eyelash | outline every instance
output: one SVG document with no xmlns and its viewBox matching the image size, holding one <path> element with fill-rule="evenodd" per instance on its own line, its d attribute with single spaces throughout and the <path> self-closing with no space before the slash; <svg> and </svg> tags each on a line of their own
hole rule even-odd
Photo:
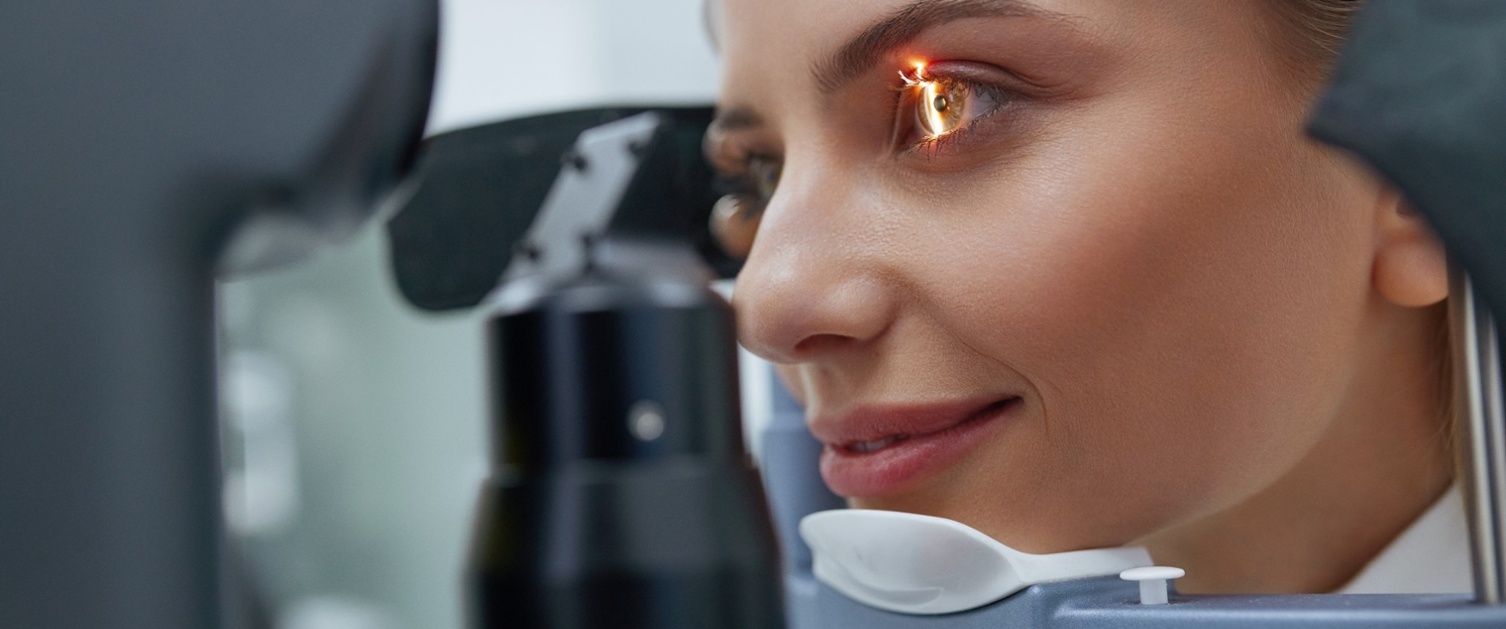
<svg viewBox="0 0 1506 629">
<path fill-rule="evenodd" d="M 750 153 L 740 159 L 742 166 L 737 173 L 719 173 L 713 183 L 713 190 L 720 195 L 735 195 L 753 204 L 756 212 L 761 212 L 763 207 L 768 201 L 777 185 L 780 172 L 782 168 L 782 161 L 776 156 L 764 153 Z"/>
<path fill-rule="evenodd" d="M 914 125 L 919 88 L 909 82 L 895 88 L 891 108 L 894 116 L 892 144 L 898 156 L 918 156 L 924 159 L 933 159 L 977 133 L 977 125 L 1005 110 L 1018 94 L 1012 90 L 990 82 L 968 77 L 966 71 L 935 70 L 927 66 L 924 81 L 949 82 L 960 86 L 970 99 L 984 99 L 993 101 L 993 106 L 953 129 L 904 146 L 910 127 Z M 782 161 L 777 155 L 750 151 L 736 160 L 740 165 L 734 173 L 720 172 L 714 186 L 719 194 L 740 196 L 761 206 L 767 202 L 777 184 Z M 770 177 L 773 181 L 760 181 Z"/>
<path fill-rule="evenodd" d="M 997 114 L 1006 107 L 1014 95 L 1011 91 L 996 85 L 950 72 L 938 72 L 927 67 L 915 69 L 914 74 L 918 79 L 911 79 L 901 71 L 906 82 L 896 88 L 892 107 L 895 116 L 893 143 L 899 155 L 904 156 L 918 155 L 926 159 L 935 158 L 975 132 L 977 124 Z M 914 125 L 913 121 L 919 101 L 920 82 L 950 82 L 959 84 L 970 98 L 985 97 L 994 100 L 993 106 L 952 130 L 905 145 L 908 127 Z M 924 72 L 924 78 L 920 78 L 920 72 Z"/>
</svg>

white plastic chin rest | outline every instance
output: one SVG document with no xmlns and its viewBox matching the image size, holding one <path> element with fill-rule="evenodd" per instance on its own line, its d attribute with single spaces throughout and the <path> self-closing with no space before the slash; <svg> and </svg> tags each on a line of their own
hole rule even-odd
<svg viewBox="0 0 1506 629">
<path fill-rule="evenodd" d="M 802 520 L 799 529 L 814 555 L 814 575 L 821 581 L 854 600 L 878 609 L 909 614 L 943 614 L 969 610 L 992 603 L 1034 584 L 1118 574 L 1125 570 L 1153 565 L 1148 552 L 1140 547 L 1097 549 L 1048 554 L 1031 554 L 1017 551 L 961 523 L 943 518 L 891 511 L 844 509 L 813 513 Z"/>
</svg>

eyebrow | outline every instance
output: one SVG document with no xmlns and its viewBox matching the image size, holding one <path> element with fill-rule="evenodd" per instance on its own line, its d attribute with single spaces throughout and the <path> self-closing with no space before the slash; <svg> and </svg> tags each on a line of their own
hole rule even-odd
<svg viewBox="0 0 1506 629">
<path fill-rule="evenodd" d="M 741 107 L 734 107 L 717 111 L 713 124 L 718 131 L 728 132 L 760 128 L 764 123 L 762 117 L 752 110 Z"/>
<path fill-rule="evenodd" d="M 925 31 L 947 22 L 978 17 L 1043 17 L 1061 20 L 1067 16 L 1040 8 L 1022 0 L 917 0 L 876 22 L 848 41 L 828 57 L 812 65 L 811 70 L 822 93 L 830 94 L 869 70 L 885 55 L 909 43 Z"/>
<path fill-rule="evenodd" d="M 909 43 L 925 31 L 947 22 L 980 17 L 1031 17 L 1065 21 L 1071 19 L 1064 14 L 1048 11 L 1023 0 L 917 0 L 877 21 L 849 40 L 828 57 L 812 65 L 811 71 L 823 95 L 834 92 L 864 73 L 880 61 L 883 56 Z M 729 132 L 757 129 L 764 124 L 762 117 L 752 110 L 744 107 L 719 108 L 712 124 L 720 131 Z"/>
</svg>

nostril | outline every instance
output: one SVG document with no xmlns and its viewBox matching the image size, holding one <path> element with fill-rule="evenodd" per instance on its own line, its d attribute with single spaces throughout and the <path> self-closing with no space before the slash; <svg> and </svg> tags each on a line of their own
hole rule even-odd
<svg viewBox="0 0 1506 629">
<path fill-rule="evenodd" d="M 808 356 L 829 351 L 850 343 L 855 340 L 851 337 L 834 334 L 817 334 L 805 338 L 796 343 L 792 348 L 794 356 Z"/>
</svg>

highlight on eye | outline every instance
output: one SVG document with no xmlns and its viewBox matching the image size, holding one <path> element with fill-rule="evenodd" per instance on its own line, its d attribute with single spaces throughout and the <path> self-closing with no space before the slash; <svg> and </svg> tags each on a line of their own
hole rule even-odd
<svg viewBox="0 0 1506 629">
<path fill-rule="evenodd" d="M 963 130 L 976 119 L 990 114 L 997 108 L 1001 99 L 986 86 L 973 81 L 931 72 L 927 64 L 917 62 L 911 72 L 899 71 L 903 82 L 902 93 L 897 114 L 897 138 L 908 144 L 923 146 L 930 145 L 947 136 Z M 907 127 L 913 128 L 913 132 L 906 131 Z"/>
</svg>

